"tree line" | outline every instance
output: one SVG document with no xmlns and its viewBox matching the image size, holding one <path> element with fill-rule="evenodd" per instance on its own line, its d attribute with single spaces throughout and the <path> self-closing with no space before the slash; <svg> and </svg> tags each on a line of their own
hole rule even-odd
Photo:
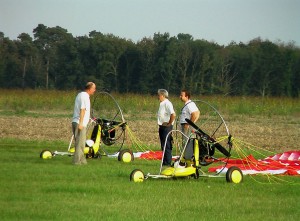
<svg viewBox="0 0 300 221">
<path fill-rule="evenodd" d="M 16 40 L 10 40 L 0 31 L 0 88 L 8 88 L 55 89 L 62 90 L 79 89 L 86 81 L 94 81 L 98 88 L 103 88 L 120 93 L 155 93 L 158 88 L 165 88 L 173 94 L 184 88 L 190 90 L 193 94 L 202 95 L 216 94 L 246 96 L 276 96 L 299 97 L 300 87 L 300 49 L 292 43 L 275 43 L 257 37 L 246 44 L 233 42 L 226 46 L 200 39 L 195 39 L 189 34 L 180 34 L 171 37 L 168 33 L 154 33 L 153 37 L 144 38 L 136 42 L 116 36 L 95 31 L 91 31 L 88 36 L 79 36 L 75 37 L 65 29 L 58 26 L 54 27 L 48 27 L 40 23 L 33 31 L 33 39 L 28 33 L 21 33 Z"/>
</svg>

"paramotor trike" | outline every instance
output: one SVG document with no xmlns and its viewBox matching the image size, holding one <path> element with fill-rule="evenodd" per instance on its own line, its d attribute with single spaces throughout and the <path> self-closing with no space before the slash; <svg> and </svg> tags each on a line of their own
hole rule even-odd
<svg viewBox="0 0 300 221">
<path fill-rule="evenodd" d="M 125 140 L 125 132 L 127 123 L 124 118 L 121 108 L 112 95 L 107 92 L 98 92 L 95 96 L 94 101 L 92 105 L 92 117 L 87 127 L 87 131 L 86 144 L 84 149 L 84 153 L 87 158 L 100 158 L 103 156 L 109 156 L 118 157 L 118 160 L 126 162 L 129 162 L 133 160 L 133 156 L 132 152 L 128 149 L 123 149 L 123 145 Z M 53 152 L 48 149 L 44 150 L 40 153 L 40 157 L 44 159 L 48 159 L 58 155 L 64 155 L 73 156 L 75 151 L 74 142 L 74 136 L 72 136 L 70 140 L 69 145 L 67 151 L 63 152 L 59 151 L 53 151 Z"/>
<path fill-rule="evenodd" d="M 144 173 L 141 169 L 136 169 L 131 172 L 130 176 L 130 180 L 136 182 L 142 182 L 146 179 L 151 178 L 165 178 L 192 177 L 196 178 L 203 177 L 222 177 L 226 178 L 227 182 L 238 183 L 242 182 L 243 178 L 243 173 L 239 168 L 234 166 L 227 169 L 225 175 L 222 175 L 225 170 L 226 162 L 231 155 L 232 143 L 230 134 L 227 126 L 223 118 L 215 108 L 205 101 L 198 100 L 197 103 L 201 110 L 201 115 L 198 126 L 188 119 L 185 119 L 188 124 L 193 128 L 193 132 L 188 136 L 179 130 L 175 129 L 170 132 L 166 137 L 173 136 L 173 143 L 179 151 L 179 155 L 175 157 L 173 155 L 173 161 L 171 166 L 167 167 L 163 167 L 163 159 L 167 142 L 165 142 L 159 173 L 157 174 Z M 202 170 L 202 166 L 207 166 L 213 163 L 224 164 L 223 169 L 214 174 Z M 192 156 L 187 158 L 188 154 L 186 152 L 192 153 Z"/>
</svg>

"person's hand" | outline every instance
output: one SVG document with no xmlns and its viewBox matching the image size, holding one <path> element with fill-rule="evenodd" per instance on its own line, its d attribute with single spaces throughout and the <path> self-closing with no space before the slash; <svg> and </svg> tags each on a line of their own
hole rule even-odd
<svg viewBox="0 0 300 221">
<path fill-rule="evenodd" d="M 81 124 L 79 124 L 78 129 L 81 130 L 83 129 L 83 125 Z"/>
</svg>

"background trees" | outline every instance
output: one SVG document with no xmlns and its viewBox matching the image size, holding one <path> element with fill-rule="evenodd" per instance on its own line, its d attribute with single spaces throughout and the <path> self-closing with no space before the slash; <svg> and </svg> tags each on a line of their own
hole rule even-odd
<svg viewBox="0 0 300 221">
<path fill-rule="evenodd" d="M 167 33 L 155 33 L 152 38 L 144 38 L 135 43 L 130 40 L 120 38 L 111 34 L 105 34 L 95 31 L 91 31 L 88 36 L 80 36 L 74 37 L 65 29 L 58 26 L 54 27 L 48 27 L 40 23 L 33 31 L 33 39 L 28 33 L 21 33 L 16 40 L 10 40 L 0 31 L 0 88 L 37 88 L 66 90 L 80 88 L 85 81 L 95 81 L 98 87 L 121 93 L 155 93 L 158 88 L 166 88 L 172 93 L 176 93 L 183 88 L 187 88 L 194 94 L 252 95 L 259 96 L 288 96 L 299 97 L 300 81 L 300 49 L 292 43 L 284 44 L 278 44 L 258 38 L 252 40 L 247 44 L 233 42 L 226 46 L 221 45 L 201 39 L 194 39 L 191 35 L 182 33 L 172 37 Z"/>
</svg>

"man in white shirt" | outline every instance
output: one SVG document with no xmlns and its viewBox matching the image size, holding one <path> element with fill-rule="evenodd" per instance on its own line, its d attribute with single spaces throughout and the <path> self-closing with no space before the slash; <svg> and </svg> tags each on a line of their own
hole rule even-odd
<svg viewBox="0 0 300 221">
<path fill-rule="evenodd" d="M 186 90 L 181 90 L 180 97 L 181 101 L 184 102 L 184 106 L 181 111 L 180 118 L 181 131 L 187 136 L 189 136 L 191 132 L 191 128 L 190 127 L 187 123 L 185 119 L 189 119 L 190 120 L 194 123 L 199 119 L 200 113 L 199 109 L 193 101 L 191 101 L 190 97 L 191 97 L 190 93 Z M 188 159 L 190 159 L 193 155 L 193 148 L 192 143 L 189 143 L 186 148 L 185 154 L 185 158 Z M 183 144 L 185 144 L 186 140 L 184 136 L 183 137 Z"/>
<path fill-rule="evenodd" d="M 93 95 L 96 90 L 96 85 L 92 82 L 88 82 L 85 86 L 84 91 L 80 92 L 76 97 L 75 101 L 73 117 L 72 122 L 72 129 L 75 141 L 75 151 L 73 160 L 73 164 L 78 165 L 86 164 L 87 163 L 86 159 L 84 155 L 84 151 L 86 138 L 86 128 L 89 122 L 90 118 L 90 96 Z"/>
<path fill-rule="evenodd" d="M 173 126 L 176 115 L 172 104 L 168 99 L 168 91 L 164 89 L 159 89 L 158 92 L 158 98 L 160 102 L 158 113 L 158 122 L 157 120 L 159 127 L 159 134 L 162 152 L 164 150 L 164 146 L 166 141 L 165 153 L 164 154 L 163 165 L 166 166 L 170 166 L 172 161 L 172 148 L 171 135 L 168 136 L 167 143 L 166 140 L 167 136 L 169 132 L 173 129 Z"/>
</svg>

